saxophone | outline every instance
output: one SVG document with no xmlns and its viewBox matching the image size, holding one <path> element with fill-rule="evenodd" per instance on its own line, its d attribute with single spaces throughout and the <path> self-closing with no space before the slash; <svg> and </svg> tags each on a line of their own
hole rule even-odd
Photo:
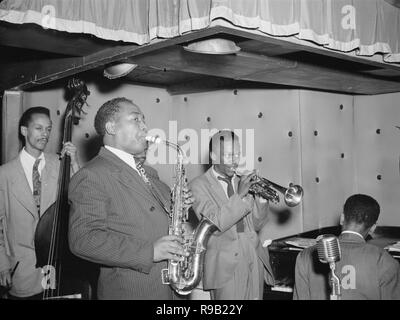
<svg viewBox="0 0 400 320">
<path fill-rule="evenodd" d="M 171 219 L 169 229 L 169 235 L 174 235 L 179 237 L 183 240 L 184 248 L 190 254 L 182 261 L 168 260 L 168 268 L 162 270 L 162 280 L 164 284 L 169 284 L 174 291 L 181 295 L 189 295 L 191 291 L 197 287 L 201 279 L 203 271 L 204 258 L 208 241 L 212 233 L 218 230 L 217 226 L 207 218 L 203 216 L 195 230 L 189 232 L 185 226 L 187 226 L 189 208 L 184 206 L 183 190 L 187 184 L 185 169 L 183 165 L 184 154 L 182 150 L 178 145 L 157 137 L 147 136 L 146 140 L 153 143 L 164 143 L 168 146 L 175 148 L 178 153 L 176 169 L 176 180 L 172 192 L 172 200 L 170 216 Z"/>
</svg>

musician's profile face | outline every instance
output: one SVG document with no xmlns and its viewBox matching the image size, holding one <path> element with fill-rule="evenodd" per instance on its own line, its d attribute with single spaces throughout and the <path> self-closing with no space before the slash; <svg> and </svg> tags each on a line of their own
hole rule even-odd
<svg viewBox="0 0 400 320">
<path fill-rule="evenodd" d="M 26 151 L 34 156 L 39 156 L 41 152 L 43 152 L 47 145 L 50 135 L 52 127 L 52 123 L 50 119 L 47 115 L 38 113 L 32 115 L 27 127 L 21 126 L 20 130 L 25 139 L 25 147 Z"/>
<path fill-rule="evenodd" d="M 214 148 L 215 150 L 214 155 L 212 155 L 214 165 L 217 171 L 222 174 L 226 176 L 231 177 L 235 174 L 235 171 L 238 166 L 240 159 L 240 145 L 238 139 L 227 139 Z"/>
<path fill-rule="evenodd" d="M 120 102 L 120 110 L 113 126 L 115 147 L 131 154 L 142 154 L 147 147 L 147 142 L 145 138 L 147 134 L 147 128 L 143 114 L 139 107 L 129 102 Z"/>
</svg>

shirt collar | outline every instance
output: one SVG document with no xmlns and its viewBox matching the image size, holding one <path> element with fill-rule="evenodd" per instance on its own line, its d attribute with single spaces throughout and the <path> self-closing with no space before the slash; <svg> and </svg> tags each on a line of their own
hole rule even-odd
<svg viewBox="0 0 400 320">
<path fill-rule="evenodd" d="M 20 157 L 21 155 L 21 160 L 28 163 L 32 163 L 32 167 L 37 158 L 34 157 L 26 151 L 25 147 L 21 150 Z M 44 154 L 42 151 L 38 159 L 44 159 Z"/>
<path fill-rule="evenodd" d="M 107 145 L 103 146 L 108 150 L 114 154 L 123 161 L 131 167 L 138 172 L 138 171 L 135 160 L 133 155 L 124 151 L 120 149 L 115 148 Z"/>
<path fill-rule="evenodd" d="M 213 164 L 212 169 L 212 171 L 214 175 L 216 178 L 221 177 L 226 179 L 227 177 L 219 173 L 215 170 L 215 166 Z M 232 176 L 231 181 L 233 181 L 233 180 L 235 176 L 236 175 Z"/>
<path fill-rule="evenodd" d="M 346 231 L 342 231 L 341 234 L 353 234 L 358 236 L 364 240 L 365 240 L 363 236 L 359 233 L 354 231 L 348 230 L 344 230 Z"/>
</svg>

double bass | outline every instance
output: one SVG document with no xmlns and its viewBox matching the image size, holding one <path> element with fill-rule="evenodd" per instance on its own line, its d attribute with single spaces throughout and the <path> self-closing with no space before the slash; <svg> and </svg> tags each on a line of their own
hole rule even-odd
<svg viewBox="0 0 400 320">
<path fill-rule="evenodd" d="M 51 299 L 90 299 L 92 296 L 91 292 L 90 279 L 93 269 L 89 262 L 86 262 L 76 257 L 70 252 L 68 244 L 68 223 L 69 215 L 68 192 L 68 187 L 70 179 L 70 170 L 71 160 L 69 155 L 65 154 L 60 161 L 56 201 L 43 213 L 38 222 L 35 232 L 35 238 L 36 268 L 42 268 L 43 278 L 42 283 L 44 300 Z M 84 82 L 78 79 L 71 79 L 68 84 L 68 88 L 72 93 L 71 98 L 66 107 L 63 130 L 63 143 L 71 141 L 73 125 L 79 123 L 80 115 L 83 111 L 83 107 L 86 103 L 87 96 L 90 94 Z"/>
</svg>

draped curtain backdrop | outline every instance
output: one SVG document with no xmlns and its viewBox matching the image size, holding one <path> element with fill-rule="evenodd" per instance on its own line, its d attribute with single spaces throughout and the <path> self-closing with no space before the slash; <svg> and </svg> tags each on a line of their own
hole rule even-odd
<svg viewBox="0 0 400 320">
<path fill-rule="evenodd" d="M 5 0 L 0 3 L 0 20 L 18 24 L 27 23 L 34 23 L 46 28 L 74 33 L 86 33 L 104 39 L 135 43 L 141 45 L 146 44 L 155 39 L 176 37 L 184 33 L 217 25 L 219 21 L 227 21 L 236 27 L 254 30 L 276 37 L 294 37 L 315 43 L 329 49 L 347 52 L 355 50 L 356 54 L 366 56 L 381 54 L 385 62 L 400 63 L 400 9 L 383 0 Z"/>
</svg>

